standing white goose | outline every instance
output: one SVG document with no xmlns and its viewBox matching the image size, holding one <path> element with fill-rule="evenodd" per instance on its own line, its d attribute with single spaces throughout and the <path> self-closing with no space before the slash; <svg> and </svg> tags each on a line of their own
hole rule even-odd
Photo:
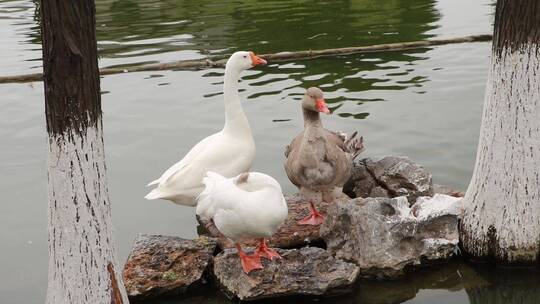
<svg viewBox="0 0 540 304">
<path fill-rule="evenodd" d="M 199 197 L 196 214 L 206 220 L 212 219 L 217 229 L 225 236 L 235 242 L 244 272 L 248 273 L 253 270 L 263 268 L 260 260 L 261 256 L 271 260 L 281 258 L 278 253 L 267 246 L 265 239 L 273 235 L 282 223 L 286 220 L 288 213 L 287 205 L 283 195 L 281 187 L 275 179 L 265 174 L 257 172 L 243 173 L 233 178 L 226 178 L 214 172 L 209 172 L 203 182 L 206 187 Z M 259 239 L 259 244 L 253 255 L 248 255 L 242 250 L 240 242 L 251 239 Z"/>
<path fill-rule="evenodd" d="M 224 82 L 225 124 L 221 131 L 203 139 L 198 143 L 178 162 L 164 172 L 162 176 L 147 186 L 156 185 L 158 186 L 144 197 L 148 199 L 165 199 L 181 205 L 193 206 L 197 205 L 196 198 L 203 189 L 202 181 L 207 171 L 214 171 L 226 177 L 235 176 L 250 169 L 255 155 L 255 146 L 248 120 L 243 111 L 238 93 L 238 82 L 241 72 L 257 65 L 266 64 L 266 61 L 256 56 L 253 52 L 240 51 L 234 53 L 227 62 L 225 70 Z"/>
</svg>

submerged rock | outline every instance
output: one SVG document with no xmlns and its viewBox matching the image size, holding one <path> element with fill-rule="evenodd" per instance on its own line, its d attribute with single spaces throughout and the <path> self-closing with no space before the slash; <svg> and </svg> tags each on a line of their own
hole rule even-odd
<svg viewBox="0 0 540 304">
<path fill-rule="evenodd" d="M 242 271 L 236 250 L 227 249 L 216 257 L 214 263 L 214 274 L 217 280 L 227 294 L 237 297 L 241 300 L 257 300 L 257 299 L 304 295 L 304 296 L 335 295 L 349 291 L 358 276 L 359 268 L 355 265 L 335 258 L 325 250 L 313 247 L 305 247 L 300 249 L 286 250 L 278 249 L 279 254 L 283 256 L 281 260 L 270 261 L 263 259 L 264 269 L 253 271 L 248 275 Z"/>
<path fill-rule="evenodd" d="M 299 194 L 291 195 L 286 197 L 288 208 L 288 217 L 275 234 L 268 240 L 268 244 L 273 247 L 280 248 L 294 248 L 312 244 L 322 243 L 322 240 L 319 235 L 319 226 L 303 225 L 298 225 L 298 221 L 309 215 L 309 203 L 302 198 Z M 212 223 L 204 220 L 199 220 L 200 224 L 199 229 L 199 234 L 206 235 L 217 238 L 220 248 L 234 248 L 234 244 L 220 233 Z M 317 208 L 324 214 L 330 203 L 323 202 L 317 205 Z M 256 239 L 243 244 L 254 247 L 257 243 Z"/>
<path fill-rule="evenodd" d="M 205 283 L 205 273 L 211 264 L 217 244 L 215 240 L 205 237 L 200 237 L 194 240 L 187 240 L 179 237 L 156 235 L 138 235 L 131 253 L 124 267 L 123 276 L 126 289 L 131 300 L 136 300 L 167 295 L 172 295 L 184 293 Z"/>
<path fill-rule="evenodd" d="M 433 197 L 420 198 L 410 209 L 409 203 L 405 197 L 389 198 L 376 198 L 356 199 L 343 203 L 333 205 L 328 209 L 326 222 L 321 226 L 321 235 L 326 242 L 329 251 L 339 258 L 353 262 L 360 267 L 360 276 L 371 278 L 393 278 L 403 275 L 406 267 L 448 259 L 458 251 L 458 216 L 460 212 L 459 203 L 461 199 L 441 194 L 437 194 Z"/>
<path fill-rule="evenodd" d="M 404 157 L 388 156 L 376 161 L 370 158 L 363 159 L 354 165 L 351 177 L 344 187 L 344 192 L 354 197 L 391 197 L 406 196 L 409 202 L 412 203 L 420 196 L 429 196 L 433 195 L 432 174 L 419 165 Z"/>
</svg>

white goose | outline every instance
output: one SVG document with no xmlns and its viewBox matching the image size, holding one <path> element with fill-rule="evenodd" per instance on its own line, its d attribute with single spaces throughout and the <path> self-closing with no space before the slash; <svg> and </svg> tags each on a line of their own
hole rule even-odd
<svg viewBox="0 0 540 304">
<path fill-rule="evenodd" d="M 162 176 L 147 186 L 156 185 L 158 186 L 145 196 L 146 199 L 165 199 L 181 205 L 193 206 L 197 204 L 195 199 L 203 189 L 202 181 L 207 171 L 213 171 L 229 178 L 250 170 L 255 154 L 255 146 L 250 127 L 241 105 L 238 93 L 238 82 L 241 72 L 257 65 L 266 64 L 266 61 L 256 56 L 253 52 L 240 51 L 234 53 L 227 62 L 225 70 L 224 82 L 225 124 L 221 131 L 203 139 L 197 144 L 178 162 L 164 172 Z"/>
<path fill-rule="evenodd" d="M 199 197 L 196 214 L 204 219 L 212 219 L 217 229 L 225 236 L 235 242 L 244 272 L 248 273 L 253 270 L 262 268 L 260 258 L 264 257 L 270 259 L 281 258 L 278 253 L 267 246 L 265 239 L 273 235 L 288 216 L 288 208 L 279 183 L 273 178 L 265 174 L 257 172 L 243 173 L 233 178 L 226 178 L 214 172 L 209 172 L 203 182 L 206 187 Z M 242 249 L 239 243 L 249 239 L 259 239 L 259 244 L 253 255 L 247 255 Z"/>
</svg>

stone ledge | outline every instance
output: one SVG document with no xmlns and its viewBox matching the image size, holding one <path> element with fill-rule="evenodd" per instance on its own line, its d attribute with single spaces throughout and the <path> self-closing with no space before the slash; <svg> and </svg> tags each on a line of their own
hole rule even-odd
<svg viewBox="0 0 540 304">
<path fill-rule="evenodd" d="M 183 294 L 206 283 L 205 277 L 211 265 L 217 245 L 216 241 L 207 237 L 202 237 L 192 240 L 188 240 L 178 237 L 155 235 L 139 235 L 136 239 L 131 253 L 124 267 L 123 274 L 124 283 L 130 300 L 138 300 L 163 296 Z"/>
<path fill-rule="evenodd" d="M 422 197 L 410 208 L 406 197 L 388 198 L 360 198 L 331 206 L 328 210 L 327 221 L 321 226 L 321 235 L 325 240 L 329 251 L 338 258 L 353 262 L 360 267 L 360 276 L 364 278 L 391 279 L 404 275 L 406 268 L 447 260 L 457 254 L 459 238 L 458 231 L 458 215 L 460 211 L 459 198 L 437 194 L 433 197 Z"/>
<path fill-rule="evenodd" d="M 277 249 L 283 259 L 271 261 L 263 259 L 264 269 L 252 271 L 249 275 L 245 274 L 241 268 L 236 250 L 227 249 L 215 258 L 214 267 L 214 275 L 221 286 L 228 295 L 246 301 L 289 296 L 325 296 L 342 294 L 349 291 L 358 276 L 359 269 L 356 265 L 334 258 L 330 253 L 323 249 L 312 247 L 303 247 L 305 248 L 288 250 Z"/>
</svg>

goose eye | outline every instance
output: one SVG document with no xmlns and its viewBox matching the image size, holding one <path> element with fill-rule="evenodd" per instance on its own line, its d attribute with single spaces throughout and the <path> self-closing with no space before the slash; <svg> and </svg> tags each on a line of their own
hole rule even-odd
<svg viewBox="0 0 540 304">
<path fill-rule="evenodd" d="M 246 54 L 245 56 L 244 54 L 243 58 L 247 58 Z"/>
</svg>

